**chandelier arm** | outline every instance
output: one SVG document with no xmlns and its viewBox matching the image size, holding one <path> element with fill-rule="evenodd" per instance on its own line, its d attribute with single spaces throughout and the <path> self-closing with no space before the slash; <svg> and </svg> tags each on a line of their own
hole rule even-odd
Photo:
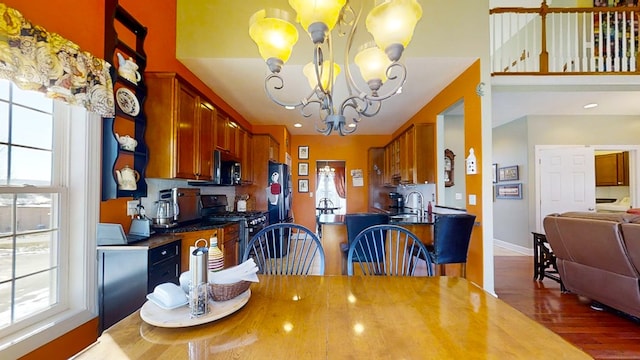
<svg viewBox="0 0 640 360">
<path fill-rule="evenodd" d="M 400 78 L 394 87 L 390 91 L 383 95 L 379 96 L 375 95 L 376 93 L 366 95 L 365 98 L 369 100 L 376 101 L 382 101 L 387 99 L 397 94 L 398 90 L 403 86 L 406 81 L 407 72 L 405 65 L 397 62 L 393 62 L 387 69 L 387 73 L 388 81 L 384 83 L 387 84 L 390 80 L 392 81 Z M 391 75 L 391 70 L 397 66 L 400 70 L 400 74 L 396 75 Z"/>
<path fill-rule="evenodd" d="M 306 108 L 310 105 L 316 103 L 317 103 L 320 108 L 322 106 L 322 102 L 319 100 L 310 100 L 300 106 L 300 112 L 302 116 L 306 118 L 307 118 L 314 114 L 310 112 L 308 113 L 306 112 Z"/>
<path fill-rule="evenodd" d="M 314 122 L 314 126 L 316 131 L 325 135 L 329 135 L 330 134 L 332 130 L 332 126 L 326 122 L 326 117 L 322 118 L 322 117 Z M 318 124 L 320 123 L 324 125 L 324 127 L 319 127 Z"/>
<path fill-rule="evenodd" d="M 340 135 L 345 136 L 343 135 L 348 135 L 356 131 L 357 127 L 357 125 L 353 127 L 340 126 L 339 131 Z"/>
<path fill-rule="evenodd" d="M 269 82 L 274 79 L 278 80 L 281 83 L 278 85 L 274 85 L 272 89 L 279 90 L 283 89 L 284 85 L 284 81 L 280 75 L 276 74 L 269 74 L 265 79 L 265 91 L 269 98 L 275 103 L 281 106 L 286 107 L 297 107 L 301 106 L 305 103 L 306 99 L 302 100 L 297 103 L 289 103 L 278 100 L 271 92 L 269 85 Z"/>
<path fill-rule="evenodd" d="M 382 107 L 382 101 L 366 99 L 367 106 L 359 113 L 362 115 L 368 117 L 372 117 L 378 114 Z M 372 112 L 367 111 L 370 109 L 374 109 L 373 110 Z"/>
<path fill-rule="evenodd" d="M 324 58 L 321 46 L 321 44 L 316 44 L 314 51 L 314 69 L 316 76 L 316 81 L 317 83 L 316 88 L 323 94 L 327 94 L 326 88 L 325 90 L 321 80 L 322 78 L 322 73 L 324 69 L 323 66 Z M 332 61 L 331 53 L 330 50 L 330 57 Z M 320 94 L 318 97 L 321 98 Z M 327 38 L 327 42 L 329 41 Z"/>
<path fill-rule="evenodd" d="M 361 2 L 360 7 L 350 31 L 347 39 L 346 50 L 344 54 L 345 74 L 346 82 L 349 96 L 355 93 L 365 93 L 356 84 L 351 73 L 349 64 L 350 52 L 352 45 L 354 36 L 356 32 L 358 23 L 359 23 L 362 12 L 362 4 Z M 353 89 L 357 90 L 354 93 Z"/>
</svg>

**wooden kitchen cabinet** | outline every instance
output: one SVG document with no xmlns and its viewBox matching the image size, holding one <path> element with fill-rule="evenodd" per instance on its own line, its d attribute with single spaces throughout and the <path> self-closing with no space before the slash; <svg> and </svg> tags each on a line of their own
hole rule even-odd
<svg viewBox="0 0 640 360">
<path fill-rule="evenodd" d="M 227 114 L 220 110 L 218 110 L 215 127 L 215 140 L 216 138 L 215 148 L 220 151 L 226 153 L 232 157 L 239 158 L 239 140 L 238 142 L 239 125 L 230 118 Z"/>
<path fill-rule="evenodd" d="M 215 117 L 215 109 L 204 97 L 175 73 L 147 73 L 148 95 L 145 108 L 150 119 L 147 126 L 147 141 L 150 150 L 149 163 L 147 167 L 147 177 L 160 178 L 174 178 L 204 180 L 212 180 L 212 174 L 213 124 Z"/>
<path fill-rule="evenodd" d="M 224 267 L 226 268 L 234 266 L 238 264 L 238 260 L 239 256 L 238 252 L 239 230 L 239 223 L 231 223 L 224 226 L 223 233 L 223 237 L 222 242 L 219 238 L 219 244 L 220 248 L 224 255 Z"/>
<path fill-rule="evenodd" d="M 253 156 L 252 147 L 253 135 L 243 128 L 239 127 L 238 136 L 239 157 L 242 165 L 241 174 L 241 180 L 243 184 L 251 184 L 253 181 L 253 168 L 252 170 Z"/>
<path fill-rule="evenodd" d="M 621 152 L 619 153 L 614 153 L 602 155 L 595 155 L 595 170 L 596 186 L 629 186 L 629 152 Z"/>
<path fill-rule="evenodd" d="M 404 184 L 422 184 L 426 182 L 433 183 L 436 181 L 435 134 L 435 124 L 427 123 L 422 124 L 416 124 L 412 126 L 389 143 L 385 148 L 384 152 L 385 160 L 385 182 L 393 185 Z"/>
<path fill-rule="evenodd" d="M 189 270 L 190 247 L 195 245 L 196 241 L 200 239 L 206 240 L 207 247 L 209 246 L 211 237 L 215 234 L 217 234 L 218 246 L 224 255 L 224 269 L 238 264 L 238 248 L 237 244 L 239 239 L 239 223 L 231 223 L 231 222 L 221 227 L 211 229 L 177 233 L 177 235 L 182 238 L 182 247 L 181 266 L 184 272 Z M 203 243 L 198 244 L 203 246 Z"/>
</svg>

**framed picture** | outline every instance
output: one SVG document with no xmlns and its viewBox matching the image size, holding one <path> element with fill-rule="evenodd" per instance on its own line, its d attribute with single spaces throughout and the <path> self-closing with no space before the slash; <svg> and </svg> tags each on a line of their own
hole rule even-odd
<svg viewBox="0 0 640 360">
<path fill-rule="evenodd" d="M 309 150 L 308 146 L 299 146 L 298 149 L 298 159 L 304 160 L 309 159 Z"/>
<path fill-rule="evenodd" d="M 298 165 L 298 175 L 301 176 L 308 176 L 309 174 L 309 163 L 307 162 L 299 162 Z"/>
<path fill-rule="evenodd" d="M 516 184 L 512 184 L 496 185 L 495 186 L 496 199 L 522 199 L 522 186 L 521 182 Z"/>
<path fill-rule="evenodd" d="M 497 183 L 498 173 L 498 168 L 496 163 L 495 162 L 492 166 L 492 177 L 493 183 Z"/>
<path fill-rule="evenodd" d="M 510 181 L 519 180 L 519 176 L 518 167 L 516 164 L 515 166 L 511 166 L 507 167 L 499 168 L 498 173 L 498 181 L 502 182 L 503 181 Z"/>
<path fill-rule="evenodd" d="M 307 193 L 309 190 L 309 180 L 307 179 L 299 179 L 298 182 L 298 192 L 301 193 Z"/>
</svg>

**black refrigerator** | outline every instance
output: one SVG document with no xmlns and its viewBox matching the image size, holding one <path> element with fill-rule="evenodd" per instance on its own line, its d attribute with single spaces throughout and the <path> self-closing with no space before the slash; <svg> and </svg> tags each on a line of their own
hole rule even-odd
<svg viewBox="0 0 640 360">
<path fill-rule="evenodd" d="M 269 224 L 288 222 L 293 222 L 292 213 L 292 185 L 291 174 L 289 166 L 281 163 L 269 162 L 268 185 L 266 189 L 269 218 Z"/>
</svg>

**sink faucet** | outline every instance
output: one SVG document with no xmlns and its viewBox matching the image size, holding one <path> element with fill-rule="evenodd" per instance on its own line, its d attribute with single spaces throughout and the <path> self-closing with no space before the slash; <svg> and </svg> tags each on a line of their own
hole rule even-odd
<svg viewBox="0 0 640 360">
<path fill-rule="evenodd" d="M 406 195 L 405 202 L 405 204 L 408 204 L 411 197 L 411 196 L 415 194 L 418 195 L 419 204 L 418 213 L 419 218 L 423 218 L 424 216 L 424 198 L 422 193 L 418 191 L 411 191 L 410 193 Z"/>
</svg>

